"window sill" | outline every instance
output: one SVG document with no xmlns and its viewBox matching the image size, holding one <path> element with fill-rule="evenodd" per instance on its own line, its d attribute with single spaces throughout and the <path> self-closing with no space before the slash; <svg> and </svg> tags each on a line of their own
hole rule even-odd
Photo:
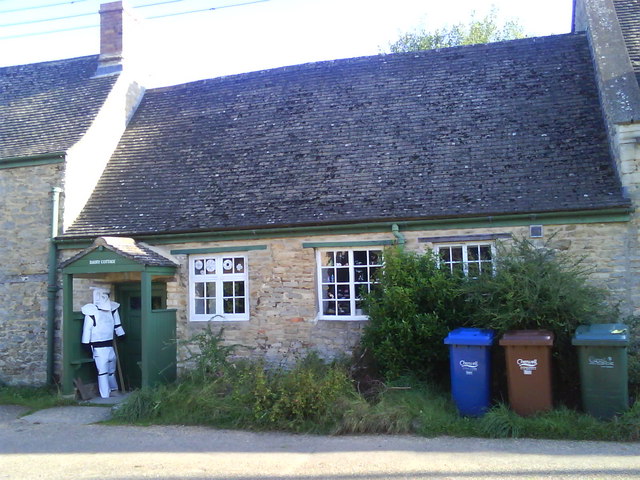
<svg viewBox="0 0 640 480">
<path fill-rule="evenodd" d="M 207 322 L 214 322 L 218 323 L 229 322 L 246 322 L 250 320 L 249 317 L 244 318 L 233 318 L 225 317 L 218 315 L 207 318 L 189 318 L 190 322 L 198 323 Z"/>
<path fill-rule="evenodd" d="M 317 318 L 318 321 L 345 322 L 367 321 L 369 320 L 368 316 L 364 315 L 358 316 L 325 316 L 319 315 Z"/>
</svg>

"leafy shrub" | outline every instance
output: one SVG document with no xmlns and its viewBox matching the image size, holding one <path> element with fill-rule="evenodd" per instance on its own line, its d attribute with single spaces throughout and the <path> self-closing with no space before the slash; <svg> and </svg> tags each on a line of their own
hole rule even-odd
<svg viewBox="0 0 640 480">
<path fill-rule="evenodd" d="M 570 340 L 579 324 L 610 323 L 617 318 L 617 311 L 606 303 L 606 293 L 588 282 L 588 271 L 581 259 L 576 259 L 546 247 L 537 247 L 527 240 L 516 240 L 507 248 L 499 246 L 495 275 L 487 275 L 466 283 L 465 286 L 471 312 L 470 318 L 472 326 L 495 329 L 497 336 L 509 330 L 534 329 L 544 329 L 552 331 L 555 335 L 554 350 L 555 380 L 562 399 L 571 404 L 578 399 L 578 374 L 575 350 Z"/>
<path fill-rule="evenodd" d="M 606 302 L 605 291 L 590 284 L 588 278 L 589 271 L 583 261 L 546 247 L 537 247 L 527 240 L 523 239 L 514 241 L 508 248 L 499 244 L 495 275 L 487 275 L 466 284 L 472 308 L 472 323 L 495 329 L 499 333 L 515 329 L 550 329 L 563 341 L 572 336 L 577 326 L 583 324 L 611 322 L 613 310 Z"/>
<path fill-rule="evenodd" d="M 339 398 L 356 395 L 346 369 L 336 364 L 326 365 L 315 355 L 311 354 L 290 371 L 279 370 L 270 372 L 262 368 L 255 371 L 253 390 L 253 415 L 258 424 L 271 428 L 276 427 L 280 428 L 285 427 L 297 430 L 305 426 L 309 427 L 315 423 L 320 427 L 330 424 L 340 412 L 335 410 L 335 405 Z"/>
<path fill-rule="evenodd" d="M 209 322 L 206 329 L 200 332 L 195 334 L 190 338 L 182 343 L 185 347 L 188 353 L 186 361 L 194 363 L 196 367 L 190 372 L 194 375 L 199 375 L 205 377 L 218 374 L 229 365 L 229 357 L 233 352 L 235 345 L 225 345 L 223 337 L 224 330 L 222 328 L 217 332 L 212 331 Z"/>
<path fill-rule="evenodd" d="M 365 327 L 362 340 L 363 347 L 369 350 L 381 371 L 388 378 L 394 378 L 409 372 L 422 378 L 429 378 L 436 381 L 442 381 L 448 378 L 448 353 L 443 341 L 450 329 L 459 326 L 466 318 L 468 311 L 461 288 L 464 278 L 439 269 L 434 254 L 420 255 L 394 248 L 385 250 L 385 265 L 377 286 L 365 300 L 365 310 L 369 316 L 369 321 Z"/>
<path fill-rule="evenodd" d="M 365 401 L 362 397 L 355 399 L 348 404 L 344 406 L 344 413 L 336 431 L 342 434 L 365 433 L 394 434 L 419 433 L 430 436 L 449 434 L 456 421 L 460 419 L 450 401 L 449 396 L 445 394 L 436 387 L 409 377 L 403 377 L 384 386 L 375 399 L 369 402 Z"/>
<path fill-rule="evenodd" d="M 640 343 L 639 339 L 640 331 L 640 317 L 636 316 L 632 316 L 623 320 L 622 323 L 626 324 L 629 328 L 628 336 L 629 334 L 630 344 L 628 350 L 628 371 L 629 391 L 631 396 L 636 400 L 640 400 Z"/>
<path fill-rule="evenodd" d="M 234 348 L 222 344 L 222 332 L 215 333 L 208 329 L 190 338 L 190 358 L 195 364 L 194 370 L 180 381 L 170 385 L 136 391 L 113 415 L 119 421 L 142 423 L 173 423 L 199 425 L 209 425 L 226 428 L 279 429 L 294 431 L 310 431 L 327 429 L 334 425 L 342 412 L 336 405 L 356 395 L 345 367 L 337 364 L 326 365 L 315 355 L 311 354 L 292 370 L 268 370 L 263 363 L 246 361 L 230 362 L 228 358 Z"/>
</svg>

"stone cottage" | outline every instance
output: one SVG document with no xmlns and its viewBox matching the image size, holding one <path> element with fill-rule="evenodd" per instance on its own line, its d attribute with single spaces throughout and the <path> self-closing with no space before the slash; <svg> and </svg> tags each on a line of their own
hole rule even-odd
<svg viewBox="0 0 640 480">
<path fill-rule="evenodd" d="M 71 392 L 73 378 L 90 376 L 93 366 L 79 348 L 80 306 L 89 300 L 89 285 L 108 286 L 119 303 L 128 338 L 120 347 L 127 387 L 146 385 L 174 377 L 185 357 L 172 340 L 185 339 L 207 326 L 223 327 L 226 341 L 239 345 L 238 354 L 289 363 L 312 349 L 327 358 L 352 351 L 367 320 L 358 300 L 382 265 L 382 249 L 398 243 L 413 251 L 436 250 L 444 267 L 472 272 L 493 267 L 496 241 L 514 236 L 554 240 L 555 247 L 582 255 L 594 266 L 594 280 L 608 287 L 628 314 L 640 311 L 638 228 L 640 137 L 640 3 L 636 0 L 575 0 L 573 33 L 489 44 L 313 63 L 146 90 L 124 48 L 131 22 L 119 1 L 101 6 L 101 55 L 0 68 L 0 185 L 2 197 L 0 248 L 4 262 L 0 275 L 0 381 L 17 384 L 39 384 L 60 379 L 64 392 Z"/>
</svg>

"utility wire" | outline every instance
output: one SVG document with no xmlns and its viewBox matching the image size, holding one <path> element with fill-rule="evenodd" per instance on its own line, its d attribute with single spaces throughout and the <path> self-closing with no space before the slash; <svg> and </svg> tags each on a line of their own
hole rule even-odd
<svg viewBox="0 0 640 480">
<path fill-rule="evenodd" d="M 201 12 L 218 10 L 227 8 L 250 5 L 260 3 L 268 2 L 270 0 L 255 0 L 247 2 L 234 4 L 197 10 L 167 14 L 160 15 L 148 17 L 148 19 L 154 19 L 182 15 Z"/>
<path fill-rule="evenodd" d="M 0 25 L 0 28 L 5 27 L 10 27 L 31 24 L 48 22 L 68 19 L 75 18 L 92 15 L 97 15 L 99 12 L 91 12 L 89 13 L 85 13 L 70 15 L 62 17 L 47 18 L 45 19 L 30 20 L 26 21 Z"/>
<path fill-rule="evenodd" d="M 131 7 L 135 9 L 139 8 L 143 8 L 153 6 L 162 5 L 167 4 L 180 2 L 185 0 L 165 0 L 167 1 L 162 1 L 160 2 L 142 5 L 140 5 Z"/>
<path fill-rule="evenodd" d="M 76 30 L 92 28 L 98 28 L 100 25 L 86 25 L 84 26 L 71 27 L 69 28 L 52 30 L 48 31 L 33 32 L 24 34 L 12 35 L 0 37 L 0 40 L 6 40 L 16 38 L 43 35 Z"/>
<path fill-rule="evenodd" d="M 147 19 L 152 19 L 163 18 L 201 12 L 218 10 L 227 8 L 250 5 L 260 3 L 268 2 L 270 0 L 254 0 L 252 1 L 197 10 L 167 14 L 155 16 L 147 17 Z M 67 28 L 45 31 L 18 34 L 0 37 L 0 40 L 5 40 L 17 38 L 50 34 L 99 27 L 99 25 L 86 25 L 82 26 L 72 27 Z M 95 13 L 85 13 L 81 14 L 53 19 L 46 19 L 19 23 L 2 25 L 0 27 L 4 27 L 15 26 L 25 24 L 67 19 L 97 14 Z M 167 3 L 175 3 L 183 0 L 168 0 L 163 2 L 159 2 L 155 4 L 142 5 L 134 8 L 139 8 Z M 86 1 L 84 0 L 76 0 L 79 1 Z"/>
<path fill-rule="evenodd" d="M 13 13 L 38 9 L 54 7 L 67 5 L 71 5 L 87 1 L 88 0 L 72 0 L 70 1 L 51 4 L 39 5 L 28 7 L 5 10 L 0 11 L 0 14 L 9 13 Z M 168 0 L 164 1 L 142 5 L 133 6 L 134 9 L 167 4 L 180 2 L 185 0 Z"/>
<path fill-rule="evenodd" d="M 59 6 L 65 5 L 69 5 L 83 2 L 88 0 L 74 0 L 60 3 L 40 5 L 29 7 L 6 10 L 0 11 L 0 14 L 17 12 L 26 11 L 44 8 Z"/>
</svg>

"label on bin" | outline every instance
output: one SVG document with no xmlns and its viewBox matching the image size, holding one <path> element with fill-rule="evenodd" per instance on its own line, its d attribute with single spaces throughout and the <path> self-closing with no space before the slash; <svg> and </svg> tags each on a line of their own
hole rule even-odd
<svg viewBox="0 0 640 480">
<path fill-rule="evenodd" d="M 479 361 L 470 361 L 460 360 L 459 364 L 461 368 L 462 368 L 466 375 L 473 375 L 477 370 L 479 365 Z"/>
<path fill-rule="evenodd" d="M 538 360 L 536 359 L 528 360 L 522 359 L 518 359 L 517 361 L 517 365 L 519 366 L 521 370 L 524 375 L 532 375 L 533 373 L 537 368 Z"/>
<path fill-rule="evenodd" d="M 615 367 L 615 364 L 612 357 L 600 358 L 589 356 L 588 361 L 589 365 L 591 365 L 603 368 L 611 369 Z"/>
</svg>

